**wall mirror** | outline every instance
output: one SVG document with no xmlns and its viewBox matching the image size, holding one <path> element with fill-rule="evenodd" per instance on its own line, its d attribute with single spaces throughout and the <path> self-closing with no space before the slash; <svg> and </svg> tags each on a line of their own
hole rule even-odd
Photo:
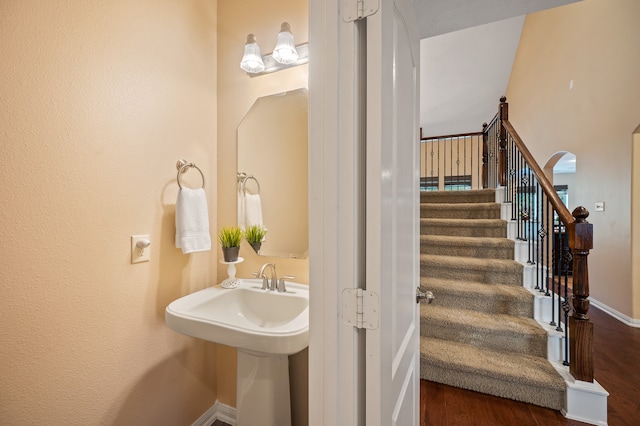
<svg viewBox="0 0 640 426">
<path fill-rule="evenodd" d="M 247 175 L 244 185 L 238 184 L 238 206 L 239 224 L 248 216 L 254 215 L 257 200 L 261 209 L 263 226 L 269 230 L 259 252 L 261 256 L 296 258 L 306 258 L 308 254 L 308 96 L 306 88 L 295 90 L 258 98 L 241 122 L 238 128 L 238 156 L 238 175 Z M 246 204 L 242 197 L 251 197 L 251 202 Z"/>
</svg>

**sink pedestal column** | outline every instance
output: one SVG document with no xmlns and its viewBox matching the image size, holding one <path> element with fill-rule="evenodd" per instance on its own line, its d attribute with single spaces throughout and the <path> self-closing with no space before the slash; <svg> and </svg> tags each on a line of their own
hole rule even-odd
<svg viewBox="0 0 640 426">
<path fill-rule="evenodd" d="M 291 426 L 290 391 L 289 382 L 288 355 L 274 355 L 237 349 L 237 426 Z"/>
</svg>

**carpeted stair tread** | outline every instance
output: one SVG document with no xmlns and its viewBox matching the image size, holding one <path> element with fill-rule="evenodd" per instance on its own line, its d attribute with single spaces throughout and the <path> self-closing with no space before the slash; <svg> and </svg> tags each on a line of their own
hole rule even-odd
<svg viewBox="0 0 640 426">
<path fill-rule="evenodd" d="M 422 203 L 420 207 L 420 217 L 425 218 L 445 218 L 468 219 L 500 219 L 500 204 L 494 202 L 492 203 Z"/>
<path fill-rule="evenodd" d="M 457 256 L 467 257 L 513 259 L 515 243 L 511 240 L 505 238 L 452 236 L 442 235 L 421 235 L 420 239 L 421 245 L 421 253 L 427 254 Z"/>
<path fill-rule="evenodd" d="M 421 337 L 421 378 L 449 385 L 521 401 L 560 410 L 564 407 L 565 382 L 546 359 L 540 357 L 504 352 L 461 343 L 425 337 Z"/>
<path fill-rule="evenodd" d="M 420 218 L 420 228 L 421 234 L 458 236 L 481 237 L 499 237 L 503 238 L 507 236 L 507 225 L 506 221 L 499 219 L 456 219 L 434 218 Z"/>
<path fill-rule="evenodd" d="M 448 256 L 438 255 L 420 254 L 420 275 L 424 276 L 490 283 L 496 284 L 515 285 L 521 286 L 523 277 L 523 265 L 514 260 L 500 259 L 478 259 L 470 257 Z"/>
<path fill-rule="evenodd" d="M 421 305 L 421 335 L 424 336 L 470 344 L 483 347 L 523 354 L 528 354 L 543 357 L 547 355 L 547 337 L 546 332 L 534 319 L 504 314 L 490 314 L 477 311 L 432 305 Z"/>
<path fill-rule="evenodd" d="M 421 191 L 420 196 L 421 196 L 420 203 L 454 203 L 458 202 L 463 203 L 477 202 L 482 203 L 490 203 L 496 201 L 495 190 L 493 189 L 484 189 L 480 190 L 458 191 Z"/>
<path fill-rule="evenodd" d="M 520 286 L 472 282 L 431 277 L 421 277 L 421 286 L 432 291 L 435 297 L 432 306 L 443 306 L 503 314 L 515 315 L 533 318 L 534 295 L 524 287 Z"/>
</svg>

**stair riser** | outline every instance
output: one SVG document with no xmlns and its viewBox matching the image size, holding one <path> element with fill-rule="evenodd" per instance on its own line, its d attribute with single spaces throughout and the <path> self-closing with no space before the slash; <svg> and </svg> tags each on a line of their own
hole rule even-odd
<svg viewBox="0 0 640 426">
<path fill-rule="evenodd" d="M 533 387 L 527 384 L 520 385 L 493 377 L 449 368 L 445 369 L 431 365 L 430 360 L 421 356 L 421 379 L 427 380 L 452 386 L 501 397 L 508 398 L 557 410 L 562 410 L 564 407 L 564 392 L 554 391 Z"/>
<path fill-rule="evenodd" d="M 498 205 L 494 208 L 489 209 L 485 208 L 473 208 L 473 209 L 449 207 L 444 209 L 432 204 L 422 204 L 420 211 L 420 217 L 425 218 L 461 219 L 501 219 L 500 206 Z"/>
<path fill-rule="evenodd" d="M 420 192 L 420 199 L 421 203 L 489 203 L 496 202 L 496 198 L 495 191 L 473 191 L 469 192 L 463 191 L 447 191 L 443 192 Z"/>
<path fill-rule="evenodd" d="M 475 258 L 512 259 L 514 258 L 514 252 L 513 248 L 501 247 L 465 246 L 455 246 L 451 244 L 439 244 L 432 241 L 421 241 L 421 253 L 426 254 L 435 255 L 454 256 L 471 257 Z"/>
<path fill-rule="evenodd" d="M 448 226 L 429 224 L 421 224 L 420 231 L 422 235 L 460 236 L 461 237 L 478 237 L 501 238 L 506 238 L 507 234 L 506 227 L 474 226 L 467 226 L 463 225 L 453 226 Z"/>
<path fill-rule="evenodd" d="M 505 314 L 530 318 L 534 316 L 534 311 L 532 303 L 520 302 L 515 302 L 511 299 L 505 298 L 473 297 L 461 297 L 460 293 L 446 293 L 433 291 L 435 298 L 433 303 L 439 306 L 462 309 L 466 309 L 474 311 L 489 312 L 499 314 Z"/>
<path fill-rule="evenodd" d="M 452 268 L 435 265 L 422 261 L 421 264 L 421 276 L 428 276 L 436 278 L 449 279 L 456 279 L 462 281 L 470 281 L 494 284 L 517 285 L 522 286 L 522 270 L 520 270 L 519 275 L 512 270 L 505 270 L 505 271 L 485 269 L 481 270 L 473 269 Z"/>
<path fill-rule="evenodd" d="M 547 353 L 547 339 L 546 335 L 536 335 L 509 333 L 509 334 L 500 333 L 494 330 L 488 330 L 477 327 L 473 328 L 432 318 L 428 320 L 421 318 L 421 327 L 420 332 L 421 336 L 463 343 L 495 350 L 507 351 L 515 353 L 527 354 L 542 357 L 546 357 Z"/>
</svg>

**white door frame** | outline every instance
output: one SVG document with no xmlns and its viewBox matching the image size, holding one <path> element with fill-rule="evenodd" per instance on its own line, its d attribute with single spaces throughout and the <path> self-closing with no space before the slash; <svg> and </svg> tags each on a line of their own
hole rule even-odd
<svg viewBox="0 0 640 426">
<path fill-rule="evenodd" d="M 342 289 L 356 287 L 356 270 L 349 271 L 348 265 L 354 265 L 355 250 L 353 235 L 356 219 L 350 215 L 354 208 L 355 170 L 340 164 L 353 164 L 355 154 L 350 150 L 356 137 L 353 118 L 348 111 L 354 112 L 355 97 L 353 91 L 354 58 L 348 55 L 338 56 L 340 42 L 348 44 L 348 48 L 355 49 L 356 34 L 353 25 L 339 19 L 339 1 L 309 1 L 310 24 L 309 29 L 310 63 L 309 82 L 309 153 L 310 313 L 309 378 L 309 420 L 311 425 L 358 425 L 357 403 L 359 399 L 357 368 L 340 368 L 344 361 L 357 359 L 359 350 L 355 328 L 342 323 L 340 308 Z M 340 105 L 342 116 L 336 114 L 335 105 Z"/>
</svg>

